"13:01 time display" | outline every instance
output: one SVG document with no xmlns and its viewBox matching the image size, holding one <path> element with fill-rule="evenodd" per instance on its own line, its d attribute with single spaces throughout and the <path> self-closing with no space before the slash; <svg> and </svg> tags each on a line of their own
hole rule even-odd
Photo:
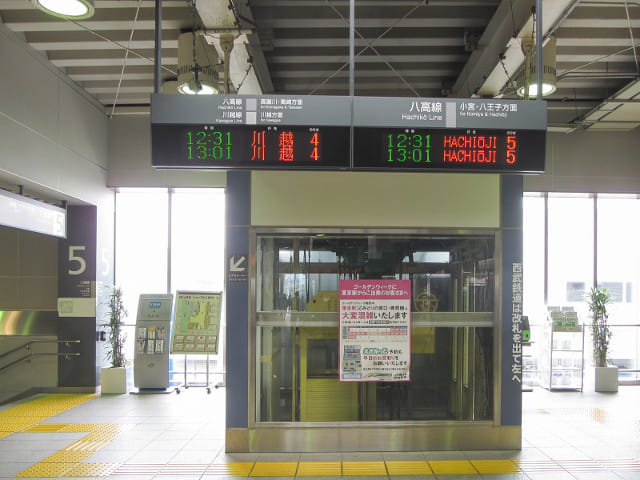
<svg viewBox="0 0 640 480">
<path fill-rule="evenodd" d="M 349 167 L 349 150 L 345 148 L 349 141 L 349 127 L 265 125 L 162 125 L 153 125 L 152 136 L 153 166 L 161 168 L 220 168 L 279 169 L 345 169 Z"/>
<path fill-rule="evenodd" d="M 387 160 L 390 162 L 403 162 L 408 161 L 418 163 L 431 163 L 431 134 L 424 134 L 408 132 L 404 133 L 391 133 L 387 134 L 387 139 L 386 143 L 388 156 Z"/>
<path fill-rule="evenodd" d="M 430 128 L 396 128 L 354 127 L 354 155 L 352 169 L 357 170 L 453 170 L 505 172 L 544 172 L 545 134 L 544 130 L 503 130 Z"/>
<path fill-rule="evenodd" d="M 231 133 L 212 130 L 199 130 L 197 131 L 187 131 L 186 151 L 188 160 L 204 160 L 210 158 L 216 160 L 232 160 L 232 150 Z"/>
<path fill-rule="evenodd" d="M 437 146 L 442 147 L 442 162 L 447 163 L 497 163 L 498 135 L 483 135 L 468 132 L 464 134 L 438 135 L 438 141 L 442 143 Z M 393 133 L 387 134 L 387 144 L 388 162 L 396 162 L 431 163 L 432 134 L 422 134 L 410 131 L 406 133 Z M 517 160 L 516 152 L 518 145 L 517 137 L 514 132 L 506 133 L 504 149 L 504 161 L 506 165 L 514 165 Z"/>
</svg>

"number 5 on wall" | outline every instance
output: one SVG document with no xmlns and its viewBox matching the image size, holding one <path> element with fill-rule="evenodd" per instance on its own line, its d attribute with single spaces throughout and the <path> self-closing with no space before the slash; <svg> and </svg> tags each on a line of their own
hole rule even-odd
<svg viewBox="0 0 640 480">
<path fill-rule="evenodd" d="M 76 269 L 69 268 L 68 273 L 70 275 L 80 275 L 86 271 L 87 266 L 86 261 L 83 257 L 76 255 L 76 252 L 81 252 L 86 250 L 86 246 L 69 246 L 69 263 L 74 262 L 78 262 L 78 268 Z"/>
</svg>

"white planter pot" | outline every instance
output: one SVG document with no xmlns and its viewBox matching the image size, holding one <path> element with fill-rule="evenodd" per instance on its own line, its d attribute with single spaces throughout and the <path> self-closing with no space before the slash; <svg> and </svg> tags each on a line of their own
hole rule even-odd
<svg viewBox="0 0 640 480">
<path fill-rule="evenodd" d="M 114 368 L 101 368 L 101 394 L 123 394 L 127 392 L 126 371 L 126 367 L 118 367 Z"/>
<path fill-rule="evenodd" d="M 618 392 L 618 367 L 595 367 L 595 392 Z"/>
</svg>

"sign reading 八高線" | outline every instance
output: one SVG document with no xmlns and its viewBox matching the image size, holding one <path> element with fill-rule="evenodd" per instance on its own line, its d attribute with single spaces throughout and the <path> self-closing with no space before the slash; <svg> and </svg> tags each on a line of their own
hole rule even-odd
<svg viewBox="0 0 640 480">
<path fill-rule="evenodd" d="M 339 289 L 340 307 L 340 381 L 410 381 L 411 280 L 340 280 Z"/>
</svg>

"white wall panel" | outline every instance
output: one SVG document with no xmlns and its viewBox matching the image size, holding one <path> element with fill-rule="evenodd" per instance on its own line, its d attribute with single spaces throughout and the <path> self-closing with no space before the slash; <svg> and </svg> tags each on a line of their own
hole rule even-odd
<svg viewBox="0 0 640 480">
<path fill-rule="evenodd" d="M 13 33 L 0 24 L 0 69 L 2 76 L 2 88 L 0 88 L 0 113 L 52 139 L 56 139 L 58 135 L 58 81 L 55 75 L 44 67 L 34 51 L 27 51 Z M 11 139 L 3 135 L 0 131 L 3 141 Z"/>
<path fill-rule="evenodd" d="M 108 161 L 108 120 L 102 110 L 88 106 L 86 100 L 71 89 L 65 88 L 60 88 L 59 123 L 60 134 L 59 138 L 60 144 L 88 160 L 88 162 L 95 163 L 106 170 Z"/>
<path fill-rule="evenodd" d="M 95 204 L 105 201 L 110 201 L 111 193 L 106 187 L 106 169 L 108 158 L 108 121 L 97 102 L 90 99 L 42 57 L 11 31 L 0 25 L 0 72 L 3 78 L 3 87 L 0 91 L 0 177 L 4 176 L 11 182 L 21 181 L 29 189 L 40 188 L 60 193 L 60 197 L 68 197 Z"/>
<path fill-rule="evenodd" d="M 5 117 L 0 117 L 0 136 L 4 139 L 0 144 L 0 169 L 6 172 L 47 188 L 84 201 L 95 204 L 99 203 L 103 195 L 112 195 L 106 188 L 106 169 L 78 154 L 58 144 L 54 141 L 20 125 Z"/>
<path fill-rule="evenodd" d="M 251 224 L 255 226 L 310 226 L 365 227 L 474 227 L 495 228 L 499 226 L 499 203 L 500 179 L 498 175 L 486 174 L 465 174 L 318 172 L 252 172 Z"/>
<path fill-rule="evenodd" d="M 598 132 L 584 131 L 571 134 L 547 133 L 547 144 L 546 172 L 541 175 L 531 175 L 524 178 L 524 191 L 620 193 L 640 193 L 640 134 L 636 132 Z"/>
</svg>

